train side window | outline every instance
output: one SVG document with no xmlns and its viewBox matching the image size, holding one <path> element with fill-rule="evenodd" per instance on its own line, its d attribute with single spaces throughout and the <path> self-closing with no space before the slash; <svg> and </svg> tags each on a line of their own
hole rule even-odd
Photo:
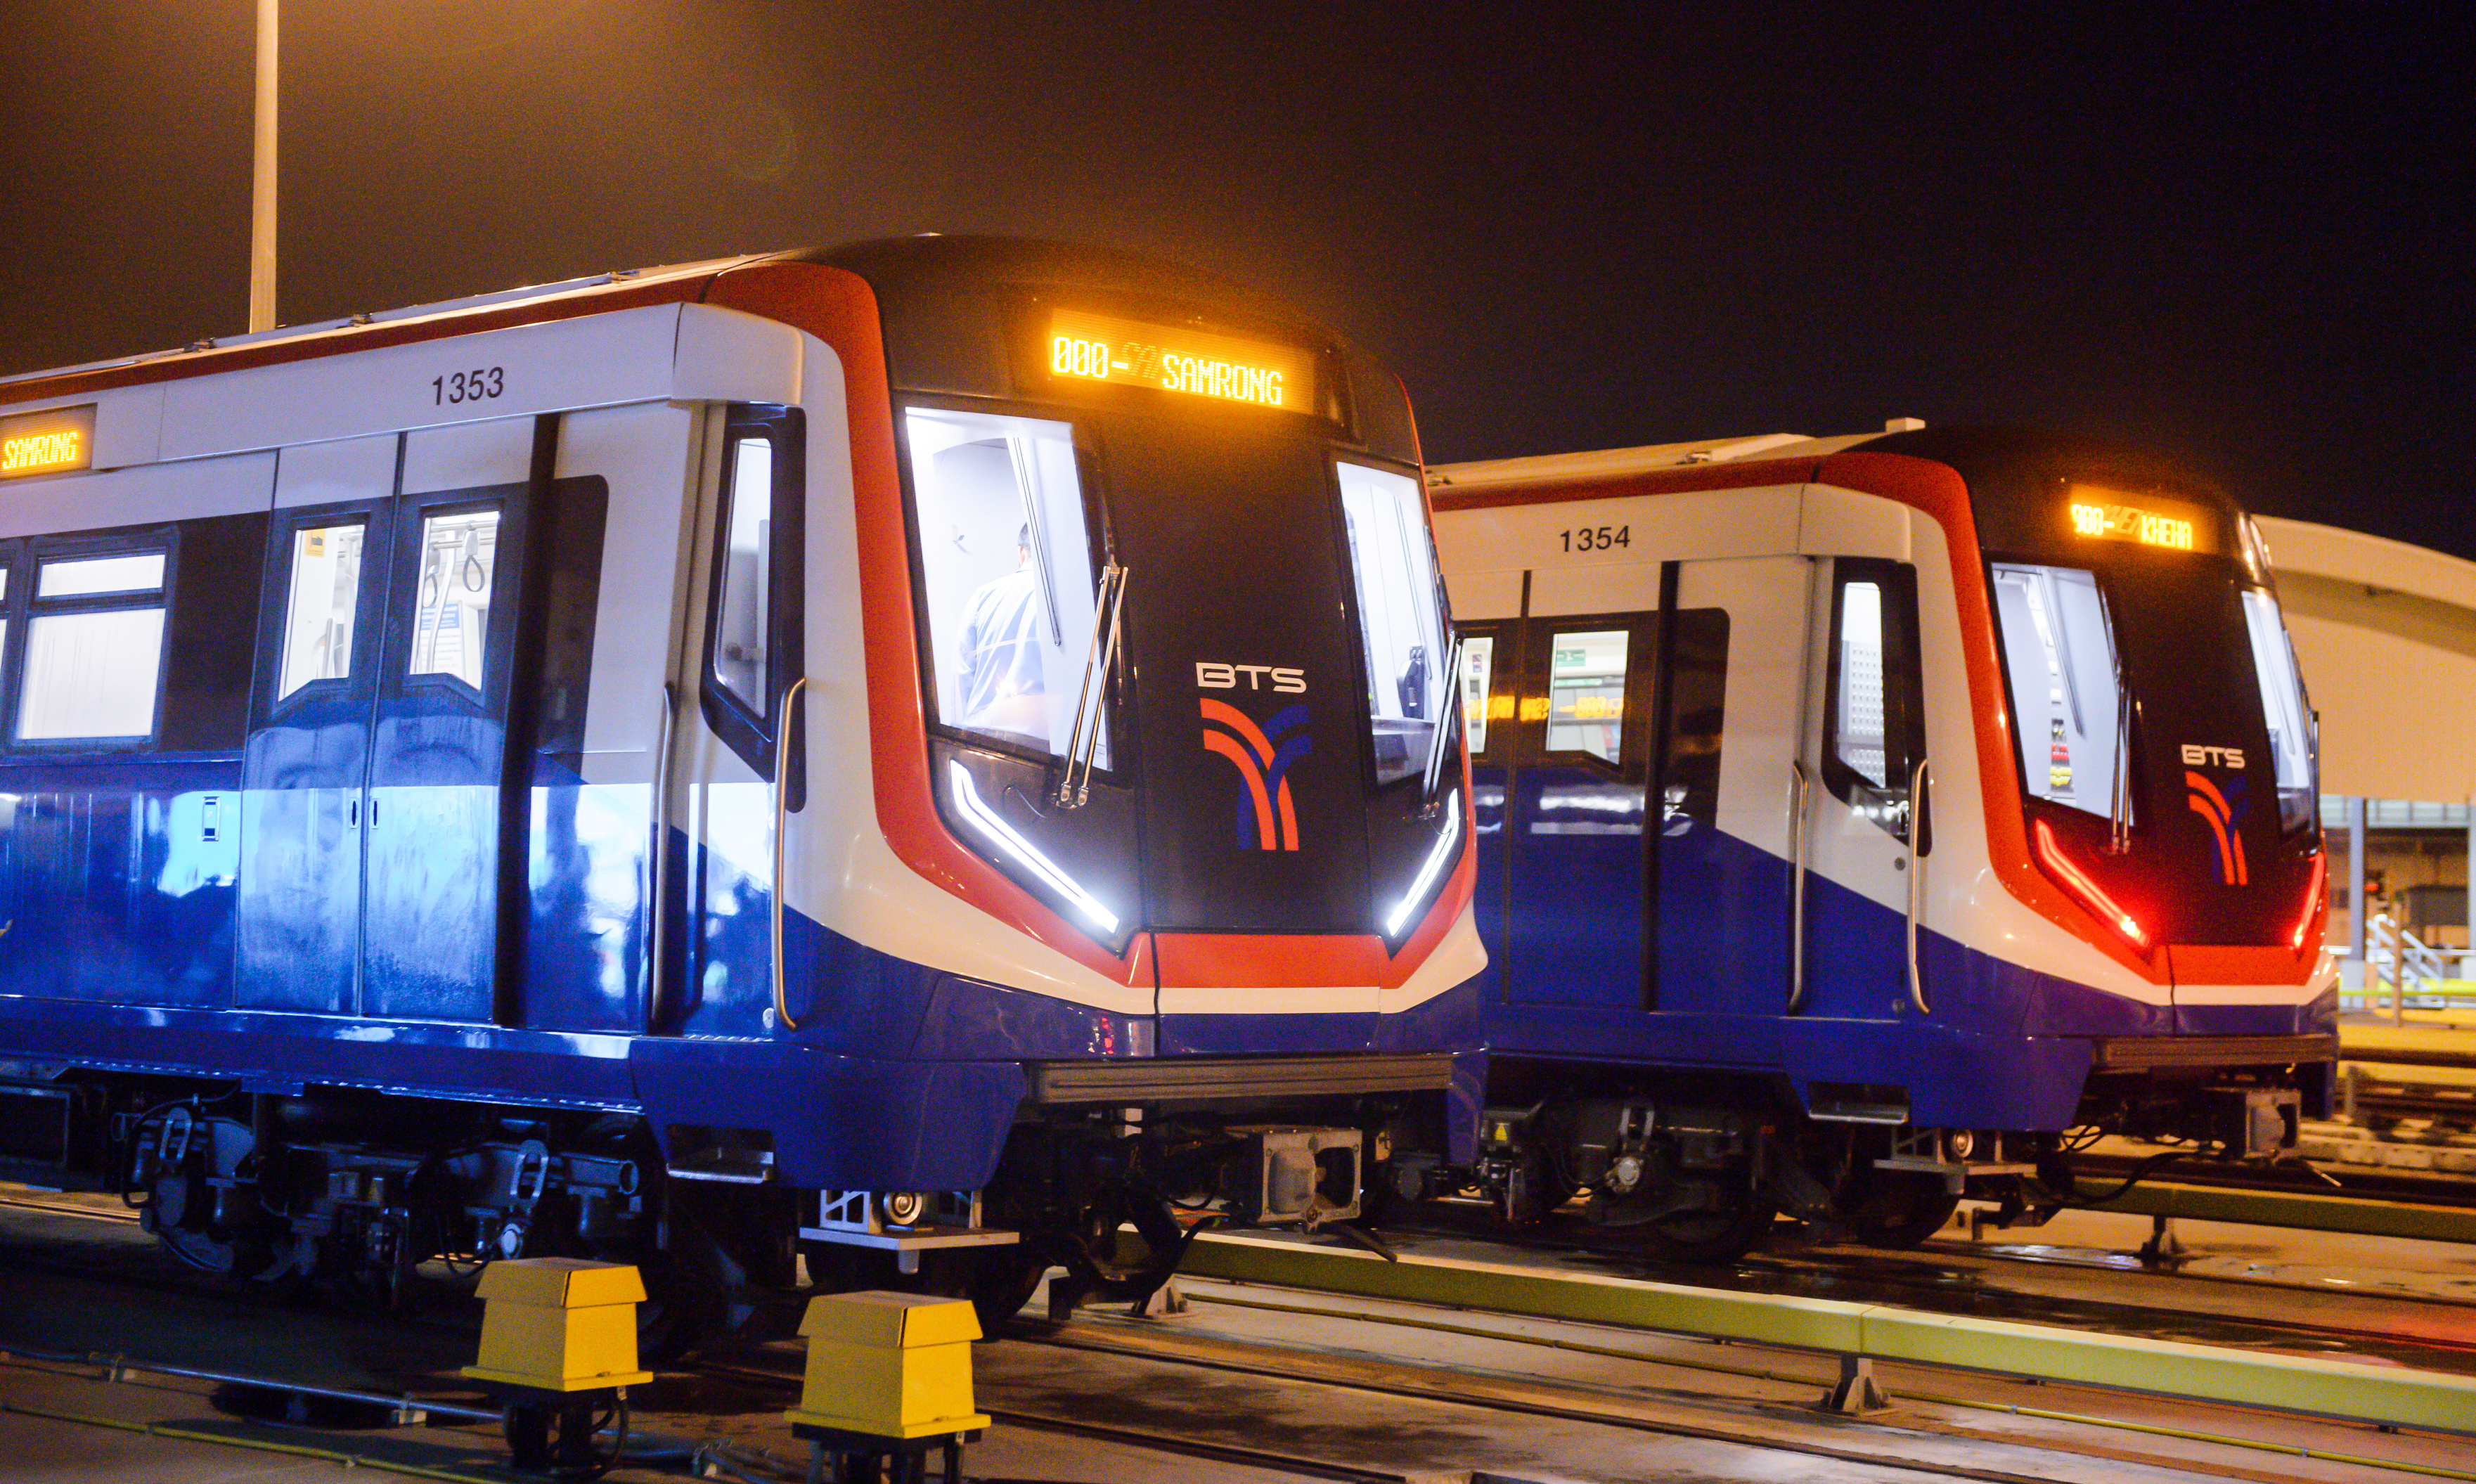
<svg viewBox="0 0 2476 1484">
<path fill-rule="evenodd" d="M 1836 565 L 1825 704 L 1825 781 L 1837 797 L 1899 838 L 1906 839 L 1910 775 L 1924 750 L 1921 730 L 1921 680 L 1918 668 L 1913 569 L 1896 563 L 1842 558 Z"/>
<path fill-rule="evenodd" d="M 144 742 L 155 734 L 159 710 L 164 629 L 167 551 L 152 551 L 38 557 L 32 597 L 15 732 L 20 741 L 112 740 Z"/>
<path fill-rule="evenodd" d="M 1616 630 L 1555 632 L 1550 639 L 1545 752 L 1581 752 L 1614 765 L 1621 762 L 1628 673 L 1629 631 Z"/>
<path fill-rule="evenodd" d="M 1730 627 L 1725 608 L 1684 608 L 1671 614 L 1661 632 L 1665 648 L 1665 693 L 1661 698 L 1661 745 L 1657 765 L 1664 828 L 1687 819 L 1709 827 L 1717 822 L 1724 730 L 1724 705 Z"/>
<path fill-rule="evenodd" d="M 422 521 L 412 637 L 407 662 L 408 677 L 448 676 L 478 691 L 483 691 L 501 513 L 497 508 L 425 513 Z"/>
<path fill-rule="evenodd" d="M 294 532 L 285 604 L 277 699 L 282 701 L 314 680 L 344 680 L 351 675 L 367 525 L 358 521 L 302 528 Z"/>
</svg>

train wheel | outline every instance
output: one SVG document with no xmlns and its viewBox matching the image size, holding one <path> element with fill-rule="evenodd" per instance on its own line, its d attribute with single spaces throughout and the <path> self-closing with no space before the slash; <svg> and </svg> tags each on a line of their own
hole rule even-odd
<svg viewBox="0 0 2476 1484">
<path fill-rule="evenodd" d="M 1948 1190 L 1942 1176 L 1915 1172 L 1876 1170 L 1853 1190 L 1844 1191 L 1835 1203 L 1837 1220 L 1851 1240 L 1867 1246 L 1889 1249 L 1912 1249 L 1926 1241 L 1949 1222 L 1960 1200 L 1959 1195 Z"/>
</svg>

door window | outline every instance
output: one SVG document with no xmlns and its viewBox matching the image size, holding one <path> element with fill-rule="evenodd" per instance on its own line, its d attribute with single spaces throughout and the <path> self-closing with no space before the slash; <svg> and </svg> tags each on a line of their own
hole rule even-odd
<svg viewBox="0 0 2476 1484">
<path fill-rule="evenodd" d="M 277 698 L 280 702 L 314 680 L 346 679 L 351 673 L 366 531 L 365 523 L 358 522 L 303 528 L 294 532 L 284 625 Z"/>
<path fill-rule="evenodd" d="M 713 647 L 713 680 L 759 716 L 770 712 L 769 627 L 774 519 L 773 462 L 770 438 L 741 435 L 731 440 Z"/>
<path fill-rule="evenodd" d="M 166 555 L 161 552 L 40 560 L 29 626 L 16 735 L 25 740 L 148 738 L 155 731 L 165 612 L 163 598 Z"/>
<path fill-rule="evenodd" d="M 1490 693 L 1493 675 L 1493 649 L 1496 641 L 1494 634 L 1473 634 L 1464 638 L 1461 684 L 1464 720 L 1469 751 L 1473 754 L 1483 754 L 1487 749 Z"/>
<path fill-rule="evenodd" d="M 1832 792 L 1858 812 L 1900 838 L 1906 839 L 1911 774 L 1924 752 L 1921 720 L 1921 682 L 1918 670 L 1913 569 L 1897 563 L 1843 559 L 1837 562 L 1825 701 L 1825 780 Z"/>
<path fill-rule="evenodd" d="M 480 693 L 483 685 L 500 518 L 497 508 L 424 515 L 422 523 L 413 631 L 407 671 L 409 676 L 448 675 Z"/>
<path fill-rule="evenodd" d="M 1423 771 L 1431 748 L 1433 729 L 1443 721 L 1450 683 L 1445 674 L 1444 623 L 1424 504 L 1417 482 L 1407 475 L 1344 462 L 1337 466 L 1365 658 L 1378 785 Z"/>
<path fill-rule="evenodd" d="M 1092 647 L 1098 579 L 1072 427 L 1063 422 L 921 408 L 908 410 L 906 424 L 920 556 L 921 600 L 928 623 L 929 672 L 936 716 L 945 726 L 1048 755 L 1061 755 L 1069 741 Z M 1105 726 L 1094 758 L 1098 767 L 1109 767 Z"/>
<path fill-rule="evenodd" d="M 1613 765 L 1621 762 L 1630 632 L 1624 629 L 1560 632 L 1551 635 L 1545 752 L 1585 752 Z"/>
</svg>

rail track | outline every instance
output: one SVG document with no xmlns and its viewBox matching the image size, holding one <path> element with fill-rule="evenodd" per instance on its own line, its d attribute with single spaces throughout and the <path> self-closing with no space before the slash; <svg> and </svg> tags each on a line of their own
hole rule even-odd
<svg viewBox="0 0 2476 1484">
<path fill-rule="evenodd" d="M 1212 1422 L 1127 1408 L 1125 1393 L 1178 1392 L 1177 1374 L 1207 1374 L 1257 1386 L 1413 1401 L 1507 1435 L 1542 1425 L 1774 1455 L 1765 1472 L 1798 1471 L 1778 1454 L 1805 1458 L 1836 1478 L 1907 1480 L 1926 1475 L 1996 1481 L 2112 1479 L 2116 1469 L 2167 1470 L 2172 1477 L 2296 1482 L 2276 1459 L 2313 1459 L 2335 1479 L 2378 1467 L 2473 1481 L 2476 1472 L 2369 1454 L 2343 1436 L 2263 1444 L 2242 1434 L 2267 1423 L 2240 1410 L 2198 1422 L 2056 1388 L 2025 1392 L 2017 1380 L 1988 1387 L 1906 1376 L 1892 1382 L 1898 1412 L 1854 1422 L 1818 1417 L 1809 1409 L 1833 1379 L 1828 1356 L 1680 1344 L 1581 1325 L 1516 1325 L 1420 1305 L 1336 1304 L 1329 1297 L 1200 1281 L 1187 1285 L 1204 1323 L 1136 1321 L 1086 1310 L 1062 1323 L 1023 1323 L 983 1354 L 984 1408 L 1008 1426 L 1114 1448 L 1278 1477 L 1396 1481 L 1429 1476 L 1429 1470 L 1381 1466 L 1359 1449 L 1323 1447 L 1316 1428 L 1268 1442 L 1245 1412 Z M 698 1367 L 699 1378 L 743 1381 L 765 1410 L 797 1394 L 796 1354 L 759 1348 Z M 1058 1369 L 1066 1352 L 1146 1369 L 1147 1382 L 1064 1398 L 1028 1382 Z M 2306 1322 L 2258 1326 L 2240 1342 L 2305 1348 L 2363 1348 L 2398 1339 L 2378 1331 Z M 1836 1259 L 1798 1254 L 1759 1259 L 1734 1276 L 1739 1287 L 1777 1293 L 1835 1280 Z M 716 1468 L 756 1484 L 797 1476 L 796 1458 L 744 1449 Z M 76 1201 L 6 1195 L 0 1206 L 126 1226 L 126 1215 Z M 2103 1317 L 2137 1330 L 2176 1305 L 2177 1283 L 2159 1277 L 2160 1306 Z M 1919 1273 L 1894 1283 L 1904 1302 L 1954 1285 Z M 640 1415 L 647 1427 L 693 1435 L 693 1417 L 667 1418 L 657 1407 Z M 1550 1375 L 1533 1355 L 1600 1367 L 1592 1374 Z M 167 1269 L 163 1288 L 231 1292 Z M 114 1287 L 155 1288 L 126 1270 L 109 1275 Z M 1522 1468 L 1498 1466 L 1486 1476 L 1518 1481 Z M 2081 1321 L 2095 1322 L 2103 1305 L 2081 1304 Z M 28 1244 L 10 1243 L 9 1260 L 26 1260 Z M 2071 1323 L 2058 1304 L 2046 1322 Z"/>
</svg>

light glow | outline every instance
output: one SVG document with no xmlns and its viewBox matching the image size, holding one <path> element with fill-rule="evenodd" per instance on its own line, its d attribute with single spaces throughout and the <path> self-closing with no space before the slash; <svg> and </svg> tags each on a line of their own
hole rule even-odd
<svg viewBox="0 0 2476 1484">
<path fill-rule="evenodd" d="M 2315 854 L 2313 874 L 2302 914 L 2290 938 L 2290 951 L 2300 952 L 2319 910 L 2327 877 L 2327 855 Z"/>
<path fill-rule="evenodd" d="M 0 418 L 0 478 L 19 478 L 90 468 L 95 407 L 87 406 Z"/>
<path fill-rule="evenodd" d="M 1295 411 L 1312 411 L 1315 407 L 1315 360 L 1306 349 L 1178 327 L 1158 325 L 1071 309 L 1058 309 L 1052 315 L 1046 360 L 1052 376 L 1077 380 L 1120 383 L 1194 396 Z"/>
<path fill-rule="evenodd" d="M 2043 819 L 2035 822 L 2035 836 L 2042 860 L 2052 874 L 2111 926 L 2138 947 L 2145 951 L 2150 945 L 2148 935 L 2136 919 L 2114 903 L 2100 887 L 2064 854 L 2047 823 Z"/>
<path fill-rule="evenodd" d="M 1386 920 L 1385 931 L 1388 937 L 1398 937 L 1408 917 L 1424 900 L 1459 842 L 1462 817 L 1458 788 L 1448 794 L 1443 812 L 1448 820 L 1446 828 L 1429 852 L 1409 890 Z"/>
<path fill-rule="evenodd" d="M 1080 912 L 1103 932 L 1115 932 L 1120 920 L 986 804 L 978 795 L 971 774 L 959 761 L 950 759 L 952 793 L 957 807 L 967 822 Z"/>
<path fill-rule="evenodd" d="M 2068 490 L 2068 514 L 2073 533 L 2080 537 L 2121 541 L 2177 551 L 2212 550 L 2200 539 L 2209 523 L 2203 508 L 2177 501 L 2132 496 L 2099 486 L 2073 483 Z"/>
</svg>

